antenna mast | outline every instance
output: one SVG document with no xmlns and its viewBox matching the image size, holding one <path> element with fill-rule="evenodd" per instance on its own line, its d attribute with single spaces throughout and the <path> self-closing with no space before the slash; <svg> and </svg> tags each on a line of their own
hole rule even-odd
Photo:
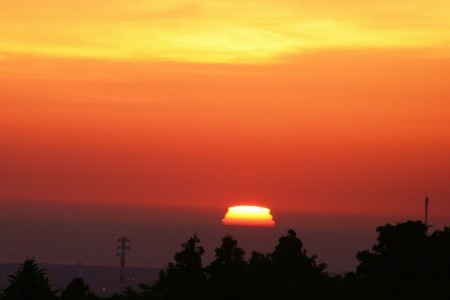
<svg viewBox="0 0 450 300">
<path fill-rule="evenodd" d="M 120 242 L 120 245 L 116 247 L 119 251 L 116 254 L 116 256 L 120 256 L 120 284 L 124 285 L 125 273 L 125 262 L 126 262 L 125 258 L 126 254 L 125 251 L 131 248 L 125 244 L 131 241 L 128 237 L 121 237 L 117 236 L 116 239 L 119 244 Z"/>
<path fill-rule="evenodd" d="M 428 224 L 428 213 L 429 199 L 427 195 L 425 198 L 425 210 L 424 223 L 426 228 L 425 231 L 425 235 L 428 236 L 428 230 L 430 226 Z"/>
</svg>

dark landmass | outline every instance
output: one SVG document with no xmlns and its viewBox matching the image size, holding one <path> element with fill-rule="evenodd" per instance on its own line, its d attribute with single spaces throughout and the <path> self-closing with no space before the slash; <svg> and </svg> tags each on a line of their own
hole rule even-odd
<svg viewBox="0 0 450 300">
<path fill-rule="evenodd" d="M 154 268 L 126 267 L 126 273 L 124 285 L 121 285 L 119 281 L 119 266 L 107 266 L 85 265 L 81 264 L 73 265 L 39 263 L 39 267 L 44 269 L 50 281 L 51 286 L 55 289 L 61 290 L 65 288 L 74 278 L 78 277 L 83 278 L 90 288 L 93 293 L 100 296 L 110 296 L 115 293 L 121 293 L 125 285 L 133 288 L 137 288 L 139 283 L 157 281 L 160 269 Z M 0 264 L 0 289 L 6 288 L 8 284 L 8 276 L 16 272 L 20 264 L 12 263 Z"/>
<path fill-rule="evenodd" d="M 0 294 L 0 300 L 59 300 L 128 300 L 189 299 L 193 300 L 220 299 L 294 299 L 333 299 L 340 300 L 379 299 L 383 300 L 396 299 L 450 299 L 450 226 L 430 233 L 428 226 L 420 221 L 409 221 L 377 227 L 378 238 L 370 250 L 363 250 L 356 253 L 358 264 L 355 271 L 338 276 L 327 272 L 327 264 L 316 262 L 316 256 L 309 254 L 294 230 L 290 229 L 278 239 L 278 243 L 272 252 L 261 253 L 254 250 L 246 260 L 244 249 L 240 247 L 234 237 L 228 234 L 222 238 L 221 245 L 215 249 L 215 259 L 207 265 L 203 265 L 203 256 L 205 251 L 196 232 L 174 254 L 172 261 L 158 273 L 158 269 L 128 268 L 124 285 L 118 284 L 119 272 L 118 267 L 72 266 L 38 265 L 35 259 L 28 259 L 21 265 L 5 265 L 6 273 L 10 273 L 7 285 Z"/>
</svg>

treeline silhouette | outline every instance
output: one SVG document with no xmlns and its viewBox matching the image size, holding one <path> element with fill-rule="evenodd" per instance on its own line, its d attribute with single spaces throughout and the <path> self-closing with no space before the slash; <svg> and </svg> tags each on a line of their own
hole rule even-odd
<svg viewBox="0 0 450 300">
<path fill-rule="evenodd" d="M 215 251 L 215 258 L 208 266 L 203 266 L 202 257 L 205 251 L 196 233 L 189 238 L 174 255 L 174 261 L 160 272 L 158 280 L 152 283 L 141 283 L 138 289 L 125 288 L 123 292 L 107 298 L 100 297 L 91 292 L 88 285 L 80 278 L 76 278 L 62 291 L 53 290 L 44 270 L 40 269 L 34 259 L 26 260 L 9 280 L 9 286 L 1 292 L 0 299 L 41 300 L 101 300 L 202 299 L 402 299 L 450 299 L 450 227 L 435 231 L 428 237 L 426 225 L 419 221 L 408 221 L 394 225 L 388 224 L 377 228 L 378 235 L 377 242 L 371 249 L 358 252 L 356 256 L 359 263 L 355 272 L 334 276 L 326 273 L 326 265 L 317 263 L 315 255 L 309 256 L 302 243 L 293 230 L 288 230 L 286 235 L 280 237 L 273 252 L 267 253 L 252 252 L 248 260 L 244 259 L 245 251 L 238 246 L 238 241 L 228 234 L 222 238 L 222 244 Z"/>
</svg>

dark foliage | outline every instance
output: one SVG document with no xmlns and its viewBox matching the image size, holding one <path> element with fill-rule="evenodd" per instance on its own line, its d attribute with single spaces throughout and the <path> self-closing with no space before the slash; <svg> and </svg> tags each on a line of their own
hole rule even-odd
<svg viewBox="0 0 450 300">
<path fill-rule="evenodd" d="M 326 275 L 322 272 L 326 269 L 326 264 L 316 264 L 316 256 L 309 257 L 306 250 L 303 248 L 303 244 L 300 239 L 296 236 L 296 232 L 290 229 L 286 236 L 282 236 L 279 240 L 279 242 L 271 256 L 274 270 L 274 280 L 276 284 L 276 295 L 284 299 L 319 299 L 324 291 L 322 288 L 323 279 Z"/>
<path fill-rule="evenodd" d="M 248 299 L 274 299 L 275 295 L 275 291 L 276 285 L 274 268 L 272 263 L 271 254 L 264 254 L 254 251 L 249 260 L 247 274 L 248 294 L 247 292 Z"/>
<path fill-rule="evenodd" d="M 358 299 L 450 299 L 450 227 L 438 230 L 429 236 L 426 235 L 425 225 L 419 221 L 408 221 L 394 225 L 388 224 L 377 228 L 378 235 L 377 242 L 371 249 L 358 252 L 356 256 L 359 262 L 356 271 L 340 276 L 331 276 L 325 272 L 326 264 L 317 264 L 315 256 L 308 256 L 302 242 L 293 230 L 289 230 L 285 236 L 280 237 L 274 251 L 270 253 L 253 252 L 247 262 L 244 250 L 238 246 L 238 241 L 228 234 L 223 238 L 221 246 L 215 249 L 215 259 L 206 267 L 202 267 L 202 257 L 205 252 L 196 233 L 181 246 L 181 250 L 174 255 L 174 261 L 169 263 L 167 268 L 161 272 L 157 281 L 151 284 L 141 284 L 137 289 L 127 288 L 121 294 L 112 296 L 109 300 L 208 299 L 214 300 L 231 299 L 325 299 L 347 300 Z M 27 260 L 19 269 L 15 275 L 10 276 L 10 284 L 5 290 L 0 299 L 56 299 L 43 270 L 39 269 L 34 260 Z M 76 278 L 62 291 L 61 300 L 88 300 L 101 299 L 92 293 L 82 279 Z"/>
<path fill-rule="evenodd" d="M 419 221 L 408 221 L 395 225 L 388 224 L 377 228 L 379 235 L 376 244 L 369 250 L 358 252 L 357 257 L 359 264 L 355 273 L 349 273 L 342 276 L 330 276 L 325 271 L 327 265 L 316 263 L 316 256 L 308 256 L 301 241 L 293 230 L 289 230 L 285 236 L 280 237 L 278 244 L 273 252 L 264 254 L 253 251 L 248 262 L 244 258 L 244 251 L 233 237 L 227 235 L 222 240 L 222 245 L 215 250 L 216 256 L 215 260 L 205 268 L 201 268 L 201 258 L 204 249 L 196 245 L 197 237 L 182 246 L 184 250 L 176 254 L 175 261 L 190 261 L 200 281 L 196 281 L 197 294 L 177 295 L 184 299 L 450 299 L 450 228 L 445 228 L 441 231 L 436 231 L 428 237 L 423 223 Z M 174 271 L 179 272 L 185 264 L 169 264 L 168 270 L 162 273 L 158 281 L 147 289 L 153 292 L 158 291 L 159 299 L 170 299 L 171 291 L 159 288 L 168 282 L 172 282 L 171 288 L 179 291 L 186 290 L 186 286 L 176 284 L 174 280 L 169 280 Z M 155 299 L 148 295 L 145 299 Z"/>
<path fill-rule="evenodd" d="M 277 298 L 290 299 L 317 299 L 326 293 L 326 289 L 322 286 L 325 282 L 326 275 L 323 271 L 326 265 L 316 264 L 315 256 L 309 257 L 301 241 L 293 230 L 289 230 L 286 236 L 281 237 L 277 246 L 273 253 L 265 254 L 254 252 L 248 262 L 244 259 L 245 252 L 231 235 L 226 235 L 222 240 L 221 246 L 215 250 L 216 258 L 205 269 L 201 265 L 201 257 L 204 251 L 202 247 L 196 245 L 199 241 L 196 235 L 183 245 L 183 250 L 175 254 L 175 263 L 170 263 L 166 271 L 162 271 L 158 281 L 152 286 L 148 288 L 151 292 L 147 299 L 273 299 Z"/>
<path fill-rule="evenodd" d="M 450 231 L 448 227 L 441 231 L 435 231 L 429 238 L 425 233 L 426 226 L 421 221 L 408 221 L 394 225 L 389 224 L 377 228 L 378 235 L 378 243 L 373 246 L 371 251 L 358 252 L 357 257 L 360 263 L 357 269 L 356 277 L 353 281 L 360 280 L 360 288 L 359 295 L 367 299 L 450 299 Z"/>
<path fill-rule="evenodd" d="M 50 300 L 57 299 L 56 295 L 56 291 L 53 291 L 49 283 L 49 279 L 46 277 L 45 270 L 39 268 L 35 260 L 33 259 L 27 259 L 19 268 L 15 275 L 9 275 L 9 286 L 5 289 L 4 289 L 0 299 L 5 300 Z"/>
<path fill-rule="evenodd" d="M 165 271 L 160 271 L 159 279 L 151 288 L 151 296 L 155 299 L 203 299 L 205 291 L 206 275 L 202 266 L 202 257 L 204 253 L 204 248 L 198 244 L 201 242 L 195 233 L 186 243 L 182 244 L 182 250 L 174 255 L 175 262 L 170 263 Z"/>
<path fill-rule="evenodd" d="M 216 258 L 210 265 L 206 267 L 207 281 L 207 290 L 208 296 L 214 295 L 215 299 L 241 299 L 245 298 L 245 280 L 247 264 L 244 258 L 245 251 L 239 247 L 237 241 L 232 236 L 228 235 L 222 239 L 222 244 L 219 248 L 215 249 Z"/>
<path fill-rule="evenodd" d="M 84 281 L 82 278 L 77 277 L 70 282 L 66 288 L 62 291 L 60 299 L 63 300 L 94 300 L 99 299 L 96 295 L 91 292 L 89 287 Z"/>
</svg>

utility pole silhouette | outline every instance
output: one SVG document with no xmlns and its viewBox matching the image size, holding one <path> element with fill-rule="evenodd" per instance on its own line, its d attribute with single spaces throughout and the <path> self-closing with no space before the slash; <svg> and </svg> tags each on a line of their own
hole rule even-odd
<svg viewBox="0 0 450 300">
<path fill-rule="evenodd" d="M 425 229 L 426 227 L 425 231 L 425 235 L 428 236 L 428 231 L 429 227 L 431 227 L 432 226 L 428 225 L 428 212 L 429 200 L 428 195 L 426 195 L 425 200 L 425 214 L 424 219 Z"/>
<path fill-rule="evenodd" d="M 125 251 L 131 248 L 125 244 L 131 241 L 128 237 L 121 237 L 117 236 L 116 239 L 119 244 L 120 242 L 120 245 L 116 247 L 119 251 L 115 255 L 120 257 L 119 263 L 120 261 L 120 284 L 124 285 L 125 273 L 125 262 L 126 262 L 125 258 L 126 254 Z"/>
</svg>

